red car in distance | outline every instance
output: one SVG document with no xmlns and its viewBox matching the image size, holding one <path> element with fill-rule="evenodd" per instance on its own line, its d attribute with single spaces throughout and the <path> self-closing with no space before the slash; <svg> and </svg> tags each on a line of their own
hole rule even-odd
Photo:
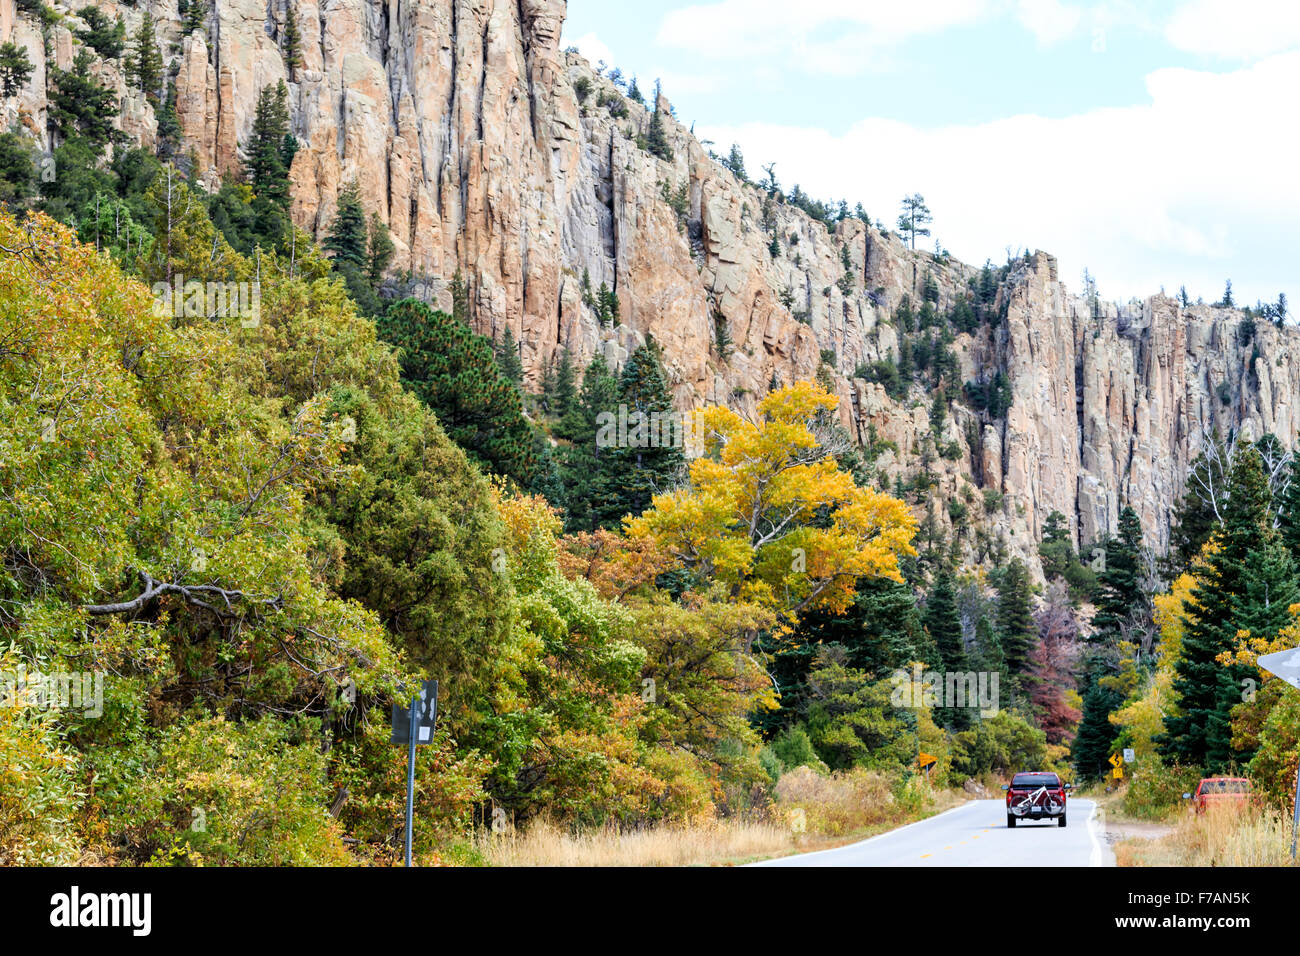
<svg viewBox="0 0 1300 956">
<path fill-rule="evenodd" d="M 1209 806 L 1229 806 L 1244 807 L 1251 801 L 1251 786 L 1248 779 L 1237 777 L 1208 777 L 1201 780 L 1195 793 L 1183 793 L 1183 799 L 1191 801 L 1191 807 L 1198 813 L 1204 813 Z"/>
</svg>

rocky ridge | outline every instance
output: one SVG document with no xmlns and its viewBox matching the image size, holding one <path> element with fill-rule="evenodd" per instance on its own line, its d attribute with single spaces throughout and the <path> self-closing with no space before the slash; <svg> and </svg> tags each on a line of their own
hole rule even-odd
<svg viewBox="0 0 1300 956">
<path fill-rule="evenodd" d="M 458 267 L 469 280 L 475 325 L 494 338 L 512 330 L 531 385 L 562 348 L 581 366 L 599 350 L 616 364 L 649 334 L 662 345 L 680 407 L 721 401 L 750 414 L 772 384 L 829 374 L 841 401 L 841 422 L 862 442 L 874 436 L 886 475 L 912 475 L 929 425 L 927 396 L 918 388 L 900 402 L 854 372 L 860 365 L 899 355 L 895 310 L 927 278 L 937 286 L 940 310 L 966 295 L 977 269 L 919 250 L 854 218 L 828 226 L 720 165 L 659 99 L 672 159 L 659 159 L 642 147 L 652 110 L 631 101 L 576 53 L 560 48 L 565 0 L 293 0 L 302 39 L 302 63 L 291 73 L 281 52 L 287 0 L 216 0 L 204 27 L 184 37 L 175 0 L 95 4 L 135 28 L 146 10 L 154 15 L 177 92 L 177 111 L 200 176 L 211 185 L 238 168 L 259 89 L 284 80 L 289 86 L 293 131 L 303 144 L 292 167 L 294 219 L 306 230 L 323 236 L 342 185 L 356 178 L 365 206 L 387 222 L 398 249 L 394 269 L 427 278 L 432 297 L 447 306 L 449 280 Z M 1079 542 L 1091 542 L 1114 525 L 1123 502 L 1136 506 L 1153 547 L 1167 541 L 1169 512 L 1206 434 L 1212 429 L 1274 432 L 1289 448 L 1296 435 L 1292 407 L 1300 393 L 1300 332 L 1260 323 L 1253 336 L 1244 335 L 1242 312 L 1199 306 L 1188 308 L 1163 295 L 1119 305 L 1069 293 L 1051 256 L 1041 252 L 1014 258 L 997 294 L 1003 321 L 954 340 L 964 380 L 981 381 L 1001 369 L 1010 381 L 1012 407 L 1001 419 L 955 403 L 939 440 L 959 448 L 956 458 L 935 460 L 932 501 L 972 501 L 975 518 L 956 522 L 945 508 L 935 508 L 940 525 L 958 529 L 965 560 L 979 560 L 997 540 L 1039 569 L 1034 545 L 1051 510 L 1069 515 Z M 0 105 L 5 126 L 21 125 L 49 149 L 44 90 L 49 66 L 69 67 L 76 53 L 74 10 L 54 3 L 59 21 L 47 26 L 10 0 L 0 0 L 0 38 L 24 45 L 37 68 L 24 92 Z M 96 74 L 121 95 L 120 127 L 141 145 L 152 146 L 158 124 L 144 96 L 128 90 L 120 63 L 100 62 Z M 621 323 L 602 327 L 583 279 L 618 293 Z M 980 502 L 985 488 L 1002 494 L 988 510 Z"/>
</svg>

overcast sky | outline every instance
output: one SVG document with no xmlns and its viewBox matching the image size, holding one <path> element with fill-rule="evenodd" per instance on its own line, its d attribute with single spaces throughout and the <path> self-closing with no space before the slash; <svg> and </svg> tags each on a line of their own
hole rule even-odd
<svg viewBox="0 0 1300 956">
<path fill-rule="evenodd" d="M 1252 0 L 1072 3 L 1066 0 L 646 0 L 635 3 L 570 0 L 564 43 L 637 77 L 645 91 L 659 78 L 680 119 L 722 154 L 739 142 L 752 177 L 773 160 L 783 187 L 799 184 L 814 197 L 859 202 L 892 230 L 903 194 L 922 192 L 935 216 L 933 239 L 966 262 L 1005 261 L 1007 250 L 1044 249 L 1060 258 L 1061 276 L 1075 292 L 1087 267 L 1105 298 L 1124 300 L 1186 285 L 1192 299 L 1218 300 L 1229 277 L 1239 304 L 1273 300 L 1284 290 L 1300 315 L 1300 281 L 1296 280 L 1300 191 L 1295 171 L 1300 134 L 1300 2 Z"/>
</svg>

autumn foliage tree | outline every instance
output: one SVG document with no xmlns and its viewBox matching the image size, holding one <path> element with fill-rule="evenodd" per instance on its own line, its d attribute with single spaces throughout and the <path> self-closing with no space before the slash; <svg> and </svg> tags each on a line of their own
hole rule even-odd
<svg viewBox="0 0 1300 956">
<path fill-rule="evenodd" d="M 654 496 L 650 510 L 626 522 L 631 539 L 652 538 L 699 579 L 720 581 L 734 598 L 772 608 L 791 622 L 804 610 L 820 606 L 842 613 L 853 599 L 858 578 L 882 576 L 899 580 L 899 557 L 916 553 L 911 544 L 917 525 L 903 502 L 870 488 L 858 487 L 816 434 L 822 414 L 835 410 L 838 400 L 816 385 L 804 381 L 772 392 L 758 406 L 759 422 L 748 422 L 726 407 L 711 407 L 695 413 L 694 427 L 702 433 L 704 455 L 692 462 L 686 487 Z"/>
</svg>

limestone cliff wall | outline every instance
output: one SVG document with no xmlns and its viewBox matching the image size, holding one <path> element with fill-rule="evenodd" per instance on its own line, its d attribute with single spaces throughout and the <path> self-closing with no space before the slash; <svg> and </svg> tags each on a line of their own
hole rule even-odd
<svg viewBox="0 0 1300 956">
<path fill-rule="evenodd" d="M 676 398 L 683 407 L 720 401 L 750 412 L 772 382 L 814 377 L 824 363 L 834 371 L 844 425 L 861 438 L 869 428 L 896 448 L 879 459 L 889 472 L 911 473 L 928 420 L 925 394 L 893 402 L 880 386 L 852 377 L 857 364 L 898 354 L 893 311 L 927 273 L 939 285 L 941 306 L 966 293 L 974 268 L 917 251 L 855 219 L 829 228 L 721 167 L 689 132 L 670 117 L 665 122 L 674 157 L 664 162 L 638 146 L 651 114 L 635 102 L 619 117 L 600 101 L 625 101 L 581 56 L 560 49 L 565 0 L 292 0 L 302 38 L 302 64 L 290 73 L 282 53 L 286 0 L 214 0 L 204 28 L 183 37 L 175 0 L 95 3 L 134 29 L 147 9 L 158 20 L 160 43 L 175 79 L 181 126 L 207 183 L 237 169 L 260 88 L 285 80 L 290 91 L 293 131 L 303 145 L 293 164 L 293 216 L 302 227 L 323 236 L 342 185 L 356 178 L 365 204 L 388 224 L 398 249 L 394 270 L 428 277 L 434 297 L 446 304 L 446 284 L 458 267 L 470 281 L 475 325 L 490 336 L 512 329 L 532 385 L 559 349 L 568 349 L 580 365 L 599 350 L 616 363 L 649 334 L 664 346 Z M 1041 253 L 1017 261 L 998 294 L 1007 318 L 996 329 L 956 340 L 966 379 L 1005 369 L 1013 388 L 1012 410 L 998 422 L 958 405 L 942 437 L 959 445 L 961 457 L 937 462 L 936 502 L 968 499 L 977 518 L 959 536 L 969 560 L 994 538 L 1037 565 L 1033 547 L 1047 513 L 1057 509 L 1070 517 L 1082 543 L 1112 527 L 1123 501 L 1136 505 L 1153 546 L 1166 541 L 1169 511 L 1206 430 L 1248 427 L 1294 441 L 1293 405 L 1300 394 L 1300 333 L 1261 325 L 1253 342 L 1241 342 L 1239 312 L 1199 307 L 1186 310 L 1162 295 L 1125 305 L 1095 304 L 1067 292 L 1051 257 Z M 23 126 L 48 148 L 44 90 L 50 64 L 68 67 L 76 53 L 73 8 L 55 3 L 62 21 L 47 26 L 0 0 L 0 38 L 25 45 L 37 69 L 24 92 L 0 105 L 0 120 Z M 151 146 L 158 127 L 150 105 L 126 87 L 120 63 L 99 63 L 98 76 L 120 92 L 122 129 Z M 621 323 L 604 328 L 583 298 L 583 275 L 618 292 Z M 984 511 L 982 489 L 1004 492 L 1002 505 Z M 719 325 L 729 332 L 730 349 L 717 343 Z"/>
</svg>

